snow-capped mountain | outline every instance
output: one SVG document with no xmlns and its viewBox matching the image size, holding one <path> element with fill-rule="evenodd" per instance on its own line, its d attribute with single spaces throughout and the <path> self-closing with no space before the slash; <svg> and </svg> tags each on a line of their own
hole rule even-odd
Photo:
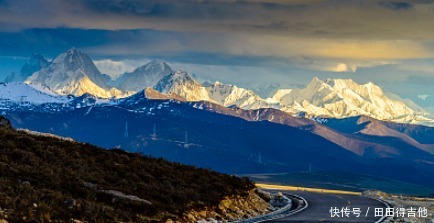
<svg viewBox="0 0 434 223">
<path fill-rule="evenodd" d="M 323 81 L 315 77 L 304 89 L 284 89 L 278 90 L 272 99 L 279 102 L 282 106 L 281 110 L 294 114 L 302 112 L 310 116 L 341 118 L 363 115 L 381 120 L 385 120 L 410 123 L 419 123 L 429 121 L 429 119 L 424 117 L 425 113 L 420 111 L 415 111 L 407 105 L 403 101 L 390 99 L 383 91 L 382 89 L 371 82 L 361 85 L 350 79 L 327 79 Z"/>
<path fill-rule="evenodd" d="M 137 92 L 142 90 L 148 87 L 154 87 L 163 77 L 172 73 L 172 68 L 166 63 L 162 61 L 157 60 L 153 60 L 146 64 L 136 69 L 130 73 L 126 73 L 119 77 L 114 83 L 117 88 L 124 91 L 132 91 Z"/>
<path fill-rule="evenodd" d="M 313 118 L 342 118 L 358 116 L 365 116 L 377 119 L 405 123 L 434 125 L 433 117 L 408 99 L 402 99 L 395 95 L 383 92 L 381 88 L 370 82 L 366 84 L 359 84 L 350 79 L 331 79 L 321 80 L 315 77 L 305 88 L 279 89 L 272 97 L 264 99 L 253 91 L 233 85 L 216 82 L 212 84 L 201 84 L 185 71 L 173 71 L 167 63 L 160 61 L 152 61 L 130 73 L 126 73 L 110 84 L 118 86 L 121 90 L 109 85 L 110 79 L 108 75 L 103 74 L 98 70 L 89 56 L 75 49 L 71 49 L 56 57 L 50 64 L 42 56 L 34 55 L 20 72 L 24 74 L 43 68 L 29 76 L 25 83 L 33 86 L 32 89 L 39 88 L 45 92 L 45 87 L 56 94 L 80 96 L 86 94 L 90 94 L 100 98 L 120 98 L 128 96 L 134 93 L 143 91 L 154 97 L 159 98 L 171 98 L 176 100 L 195 101 L 207 101 L 227 107 L 236 107 L 248 110 L 266 108 L 278 109 L 295 116 L 303 115 Z M 144 91 L 144 90 L 152 86 L 158 92 Z M 2 100 L 15 96 L 5 94 Z M 18 100 L 24 100 L 24 96 Z"/>
<path fill-rule="evenodd" d="M 160 82 L 155 87 L 156 90 L 167 95 L 178 96 L 187 101 L 209 101 L 227 107 L 238 107 L 244 109 L 275 108 L 280 108 L 279 104 L 274 102 L 271 103 L 261 98 L 252 91 L 229 84 L 224 84 L 216 81 L 214 84 L 208 84 L 202 85 L 187 73 L 182 71 L 177 71 L 162 78 Z"/>
<path fill-rule="evenodd" d="M 0 106 L 4 108 L 5 107 L 15 105 L 26 105 L 31 104 L 35 105 L 47 103 L 66 103 L 72 100 L 62 96 L 57 95 L 46 88 L 39 86 L 34 86 L 22 83 L 15 82 L 13 83 L 0 83 Z"/>
<path fill-rule="evenodd" d="M 210 98 L 206 89 L 198 82 L 186 72 L 182 71 L 176 71 L 171 74 L 163 77 L 157 84 L 154 88 L 158 91 L 164 94 L 169 95 L 174 94 L 179 96 L 183 98 L 188 101 L 199 101 L 203 100 L 208 101 L 214 101 Z"/>
<path fill-rule="evenodd" d="M 50 63 L 41 55 L 37 54 L 32 54 L 28 61 L 26 62 L 18 73 L 14 72 L 10 75 L 5 78 L 5 82 L 11 83 L 12 82 L 22 82 L 24 81 L 35 72 L 40 70 L 49 66 Z"/>
<path fill-rule="evenodd" d="M 0 83 L 0 113 L 4 114 L 22 111 L 55 114 L 64 111 L 69 111 L 86 107 L 90 111 L 92 107 L 97 105 L 106 106 L 112 106 L 117 104 L 119 100 L 113 99 L 103 99 L 90 94 L 86 93 L 78 97 L 75 97 L 71 95 L 65 96 L 60 95 L 43 86 L 37 85 L 33 85 L 22 83 L 14 82 L 12 83 Z"/>
<path fill-rule="evenodd" d="M 89 93 L 102 98 L 119 97 L 124 96 L 124 93 L 115 88 L 111 88 L 107 83 L 110 79 L 109 76 L 100 73 L 88 55 L 75 49 L 70 49 L 55 58 L 51 64 L 47 67 L 34 73 L 27 79 L 25 83 L 29 84 L 45 86 L 49 87 L 53 91 L 61 95 L 71 95 L 78 96 Z"/>
<path fill-rule="evenodd" d="M 261 98 L 252 91 L 229 84 L 223 84 L 219 82 L 215 82 L 215 84 L 209 85 L 205 88 L 208 92 L 209 97 L 215 102 L 221 105 L 226 107 L 230 107 L 235 106 L 244 109 L 274 108 L 279 108 L 280 104 L 267 101 Z"/>
<path fill-rule="evenodd" d="M 217 82 L 203 86 L 185 72 L 177 71 L 172 74 L 164 77 L 157 85 L 155 89 L 163 94 L 170 95 L 176 99 L 181 98 L 187 101 L 209 101 L 227 107 L 236 107 L 248 110 L 264 108 L 275 108 L 294 115 L 306 114 L 307 117 L 340 118 L 359 116 L 365 116 L 383 120 L 398 122 L 418 124 L 433 124 L 434 122 L 428 117 L 428 113 L 424 112 L 422 108 L 418 107 L 413 103 L 409 103 L 396 96 L 392 99 L 382 91 L 382 89 L 371 82 L 363 85 L 358 84 L 350 79 L 328 79 L 323 81 L 315 77 L 304 89 L 281 89 L 277 91 L 273 97 L 265 99 L 260 97 L 252 91 L 229 84 L 224 84 Z"/>
</svg>

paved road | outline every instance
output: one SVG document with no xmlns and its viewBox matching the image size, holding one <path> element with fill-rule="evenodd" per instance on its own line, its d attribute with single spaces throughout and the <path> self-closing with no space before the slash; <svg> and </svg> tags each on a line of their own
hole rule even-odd
<svg viewBox="0 0 434 223">
<path fill-rule="evenodd" d="M 387 208 L 382 203 L 365 197 L 354 195 L 328 194 L 305 192 L 296 192 L 294 193 L 306 199 L 309 204 L 309 207 L 303 211 L 290 216 L 279 219 L 268 221 L 266 222 L 276 222 L 316 222 L 329 223 L 342 222 L 354 222 L 373 223 L 380 219 L 380 217 L 375 217 L 374 212 L 375 208 Z M 361 212 L 360 217 L 357 218 L 354 214 L 350 213 L 348 217 L 331 217 L 330 210 L 332 206 L 340 209 L 348 207 L 351 212 L 355 208 L 360 208 Z M 367 216 L 365 216 L 368 208 L 369 206 L 369 211 Z"/>
</svg>

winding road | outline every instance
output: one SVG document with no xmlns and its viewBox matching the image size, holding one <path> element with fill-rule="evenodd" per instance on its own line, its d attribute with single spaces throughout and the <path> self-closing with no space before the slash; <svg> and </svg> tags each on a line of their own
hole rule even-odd
<svg viewBox="0 0 434 223">
<path fill-rule="evenodd" d="M 386 208 L 386 206 L 380 202 L 366 197 L 356 195 L 340 194 L 319 193 L 298 191 L 294 194 L 305 198 L 309 206 L 304 210 L 289 216 L 277 219 L 266 221 L 267 222 L 320 222 L 325 223 L 348 222 L 354 222 L 373 223 L 379 220 L 381 217 L 375 217 L 375 208 Z M 348 207 L 349 212 L 348 217 L 346 216 L 342 217 L 342 212 L 339 211 L 339 216 L 331 217 L 330 209 L 335 208 L 340 209 Z M 355 212 L 352 211 L 357 209 L 358 207 L 361 212 L 359 217 L 357 217 Z"/>
</svg>

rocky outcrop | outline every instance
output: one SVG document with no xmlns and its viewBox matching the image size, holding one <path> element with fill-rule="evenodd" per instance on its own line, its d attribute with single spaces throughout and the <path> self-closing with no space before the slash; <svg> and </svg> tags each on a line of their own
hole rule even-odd
<svg viewBox="0 0 434 223">
<path fill-rule="evenodd" d="M 0 116 L 0 127 L 11 128 L 12 128 L 11 122 L 3 116 Z"/>
<path fill-rule="evenodd" d="M 192 210 L 184 214 L 183 219 L 182 217 L 181 222 L 205 222 L 228 221 L 239 220 L 244 219 L 251 218 L 256 216 L 265 214 L 273 210 L 272 209 L 271 205 L 259 196 L 255 188 L 248 193 L 250 194 L 246 197 L 237 196 L 235 197 L 227 197 L 223 199 L 217 207 L 211 208 L 204 210 L 199 211 L 195 210 Z M 172 220 L 168 220 L 168 222 L 172 222 Z"/>
<path fill-rule="evenodd" d="M 8 215 L 5 210 L 3 210 L 0 206 L 0 223 L 7 223 L 9 222 L 5 219 Z"/>
</svg>

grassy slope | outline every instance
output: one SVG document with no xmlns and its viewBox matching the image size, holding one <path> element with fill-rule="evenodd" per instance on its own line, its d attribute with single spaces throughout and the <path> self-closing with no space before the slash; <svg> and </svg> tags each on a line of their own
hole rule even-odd
<svg viewBox="0 0 434 223">
<path fill-rule="evenodd" d="M 0 125 L 0 207 L 8 213 L 8 221 L 13 222 L 29 222 L 34 219 L 40 222 L 51 220 L 69 221 L 71 218 L 97 222 L 132 221 L 136 222 L 147 221 L 152 219 L 159 220 L 170 217 L 180 216 L 183 212 L 193 209 L 199 210 L 208 207 L 216 207 L 224 196 L 239 195 L 245 195 L 248 190 L 254 187 L 251 181 L 207 170 L 170 162 L 161 159 L 157 159 L 119 151 L 109 151 L 87 144 L 64 141 L 52 138 L 32 136 Z M 141 202 L 136 202 L 125 199 L 119 199 L 100 190 L 114 190 L 149 201 L 151 205 Z"/>
</svg>

